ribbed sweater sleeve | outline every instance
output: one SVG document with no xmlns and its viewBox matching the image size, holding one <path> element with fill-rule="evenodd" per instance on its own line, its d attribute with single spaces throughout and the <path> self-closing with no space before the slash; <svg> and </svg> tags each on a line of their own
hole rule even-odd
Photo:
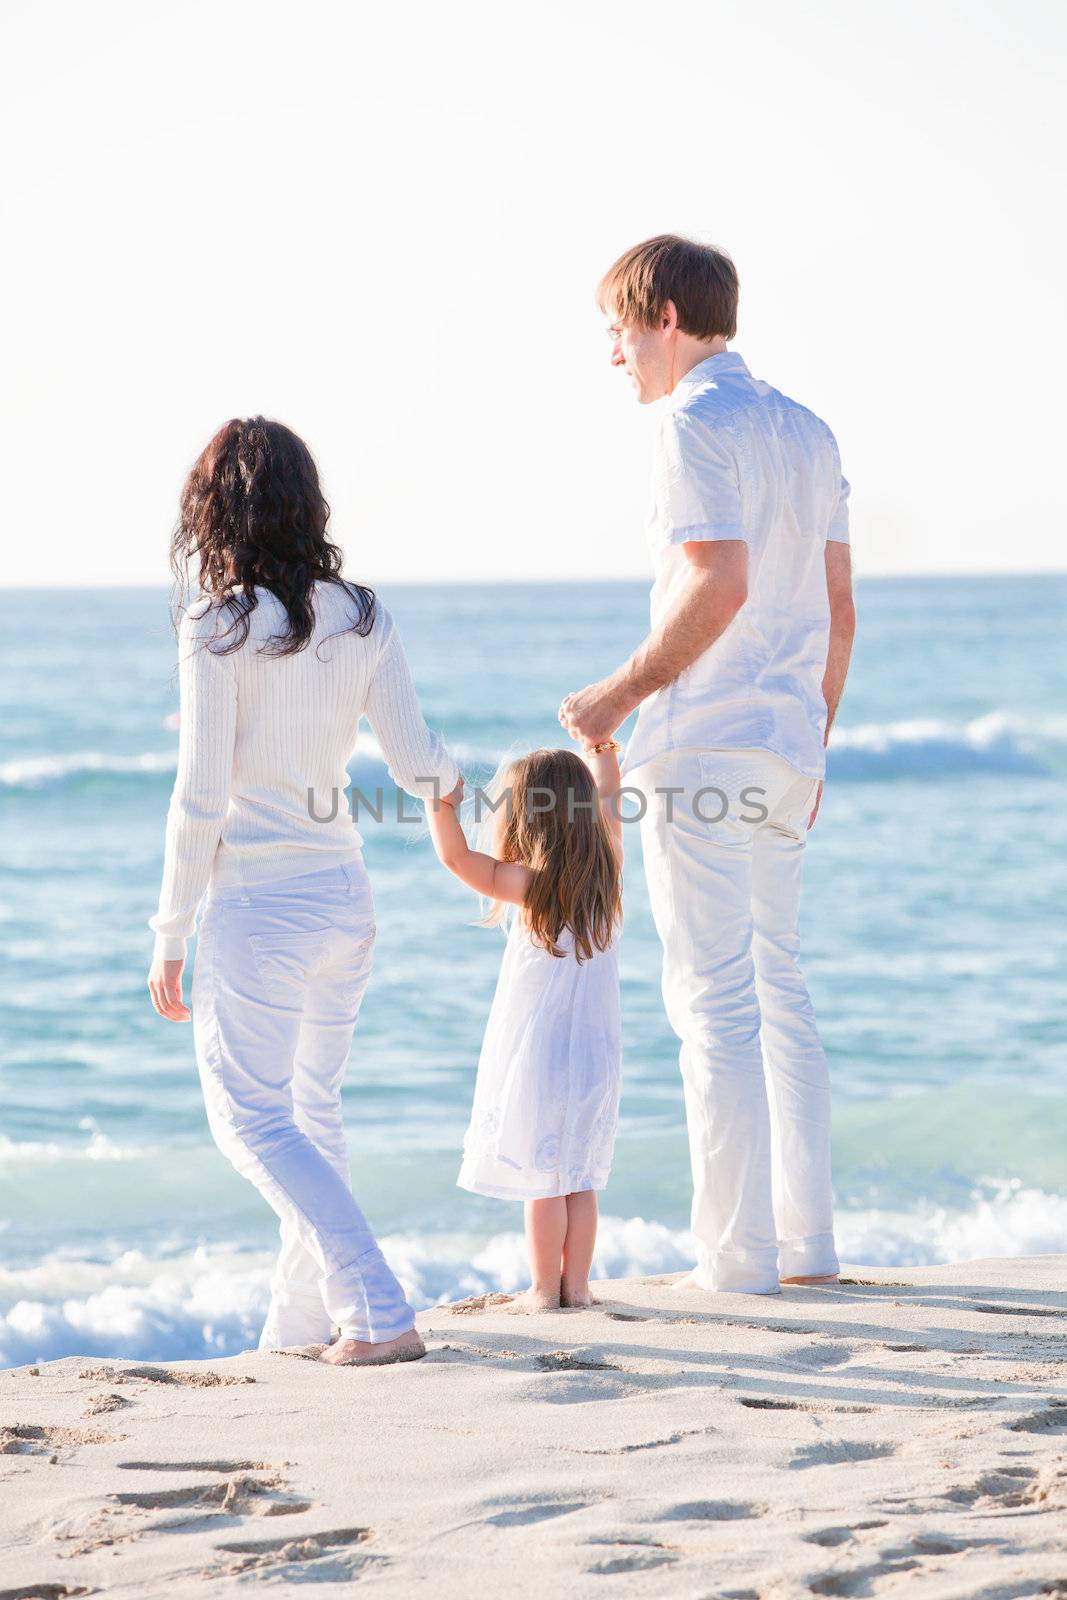
<svg viewBox="0 0 1067 1600">
<path fill-rule="evenodd" d="M 390 613 L 381 606 L 384 628 L 382 645 L 368 692 L 364 709 L 387 764 L 389 774 L 397 786 L 416 798 L 434 798 L 435 780 L 440 795 L 449 794 L 459 782 L 460 771 L 438 735 L 429 729 L 423 717 L 405 651 L 398 631 Z"/>
<path fill-rule="evenodd" d="M 184 958 L 186 940 L 193 930 L 197 908 L 207 887 L 228 804 L 231 788 L 237 712 L 237 684 L 234 657 L 211 651 L 208 641 L 215 636 L 214 613 L 199 602 L 186 613 L 179 630 L 180 711 L 178 769 L 167 817 L 163 876 L 158 909 L 148 924 L 156 932 L 155 955 L 164 959 Z"/>
</svg>

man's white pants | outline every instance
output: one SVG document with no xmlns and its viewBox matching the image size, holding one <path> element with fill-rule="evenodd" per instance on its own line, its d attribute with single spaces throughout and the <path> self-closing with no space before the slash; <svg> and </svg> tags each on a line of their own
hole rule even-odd
<svg viewBox="0 0 1067 1600">
<path fill-rule="evenodd" d="M 414 1327 L 414 1314 L 352 1193 L 339 1092 L 358 1014 L 370 976 L 376 927 L 371 887 L 361 855 L 350 863 L 259 886 L 212 890 L 202 915 L 191 994 L 197 1055 L 210 1128 L 218 1146 L 241 1174 L 253 1182 L 280 1218 L 281 1244 L 260 1348 L 327 1342 L 334 1325 L 347 1337 L 381 1343 Z"/>
<path fill-rule="evenodd" d="M 777 1293 L 780 1277 L 833 1274 L 839 1269 L 833 1237 L 830 1147 L 830 1087 L 825 1057 L 799 963 L 799 900 L 807 825 L 818 784 L 768 750 L 684 749 L 658 757 L 624 780 L 648 799 L 640 826 L 651 911 L 663 947 L 662 988 L 668 1020 L 682 1042 L 680 1051 L 694 1188 L 691 1224 L 697 1247 L 696 1282 L 711 1290 Z"/>
</svg>

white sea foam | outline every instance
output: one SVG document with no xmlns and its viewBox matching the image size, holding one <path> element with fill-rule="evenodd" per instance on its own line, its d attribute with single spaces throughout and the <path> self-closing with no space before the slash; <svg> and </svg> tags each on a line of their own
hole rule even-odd
<svg viewBox="0 0 1067 1600">
<path fill-rule="evenodd" d="M 51 756 L 15 759 L 0 763 L 0 788 L 33 790 L 55 786 L 80 778 L 96 776 L 144 776 L 176 771 L 178 753 L 174 750 L 133 755 L 112 755 L 94 751 L 79 752 L 64 756 Z"/>
<path fill-rule="evenodd" d="M 889 1266 L 916 1266 L 993 1257 L 1013 1257 L 1067 1252 L 1067 1196 L 1026 1187 L 1017 1180 L 984 1179 L 975 1187 L 967 1209 L 925 1204 L 913 1210 L 839 1210 L 834 1223 L 840 1257 L 856 1263 Z"/>
<path fill-rule="evenodd" d="M 831 776 L 840 781 L 867 781 L 905 777 L 934 779 L 964 773 L 1047 775 L 1067 761 L 1067 717 L 1021 718 L 998 710 L 958 725 L 938 718 L 836 726 L 831 733 L 828 760 Z M 176 771 L 177 750 L 119 756 L 90 751 L 67 755 L 22 758 L 0 763 L 0 789 L 33 791 L 96 778 L 154 778 Z M 356 783 L 369 775 L 379 783 L 387 772 L 384 754 L 372 733 L 363 728 L 349 769 Z M 449 739 L 448 748 L 461 765 L 495 771 L 502 752 Z M 166 726 L 177 725 L 168 717 Z"/>
<path fill-rule="evenodd" d="M 271 1259 L 266 1251 L 201 1246 L 149 1255 L 133 1249 L 78 1261 L 58 1252 L 27 1268 L 0 1268 L 0 1367 L 76 1354 L 162 1361 L 220 1356 L 255 1346 L 266 1307 Z M 841 1258 L 856 1264 L 904 1266 L 1067 1251 L 1067 1195 L 1048 1194 L 1005 1180 L 978 1186 L 967 1209 L 922 1205 L 910 1211 L 840 1211 L 836 1220 Z M 527 1280 L 524 1242 L 519 1232 L 507 1231 L 492 1236 L 399 1234 L 381 1242 L 413 1305 L 419 1310 L 466 1295 L 519 1289 Z M 694 1261 L 689 1233 L 641 1218 L 603 1217 L 594 1269 L 597 1276 L 616 1278 L 684 1270 Z"/>
<path fill-rule="evenodd" d="M 934 777 L 969 772 L 1040 775 L 1050 771 L 1050 758 L 1063 755 L 1067 740 L 1067 718 L 1022 719 L 997 710 L 960 725 L 937 719 L 919 719 L 836 727 L 831 732 L 828 753 L 828 769 L 836 779 L 866 780 L 899 776 Z"/>
<path fill-rule="evenodd" d="M 156 1152 L 149 1146 L 121 1146 L 98 1128 L 93 1117 L 82 1117 L 78 1122 L 78 1127 L 89 1135 L 85 1143 L 78 1145 L 48 1141 L 16 1141 L 0 1133 L 0 1171 L 7 1167 L 23 1164 L 33 1167 L 45 1164 L 76 1163 L 84 1161 L 113 1162 L 150 1159 Z"/>
</svg>

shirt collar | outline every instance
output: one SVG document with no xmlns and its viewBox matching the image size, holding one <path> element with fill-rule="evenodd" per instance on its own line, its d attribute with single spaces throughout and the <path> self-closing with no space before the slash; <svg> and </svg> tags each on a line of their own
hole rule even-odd
<svg viewBox="0 0 1067 1600">
<path fill-rule="evenodd" d="M 685 374 L 676 384 L 674 393 L 679 391 L 683 385 L 697 385 L 714 381 L 729 372 L 751 376 L 747 365 L 739 353 L 727 350 L 712 355 L 698 363 Z"/>
</svg>

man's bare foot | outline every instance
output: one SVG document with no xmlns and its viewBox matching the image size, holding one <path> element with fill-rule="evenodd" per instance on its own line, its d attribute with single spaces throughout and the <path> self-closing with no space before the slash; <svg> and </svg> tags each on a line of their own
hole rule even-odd
<svg viewBox="0 0 1067 1600">
<path fill-rule="evenodd" d="M 417 1330 L 412 1329 L 395 1338 L 378 1343 L 342 1338 L 324 1349 L 318 1359 L 327 1364 L 342 1366 L 374 1366 L 421 1359 L 426 1353 L 425 1346 Z"/>
<path fill-rule="evenodd" d="M 559 1304 L 561 1308 L 572 1309 L 588 1308 L 600 1302 L 595 1301 L 590 1290 L 588 1283 L 571 1286 L 563 1282 L 561 1287 Z"/>
<path fill-rule="evenodd" d="M 781 1278 L 780 1283 L 787 1285 L 806 1285 L 835 1284 L 839 1282 L 839 1274 L 818 1276 L 793 1276 Z"/>
<path fill-rule="evenodd" d="M 560 1309 L 561 1302 L 558 1290 L 555 1294 L 532 1286 L 521 1294 L 514 1296 L 505 1308 L 509 1312 L 524 1314 L 546 1312 Z"/>
</svg>

